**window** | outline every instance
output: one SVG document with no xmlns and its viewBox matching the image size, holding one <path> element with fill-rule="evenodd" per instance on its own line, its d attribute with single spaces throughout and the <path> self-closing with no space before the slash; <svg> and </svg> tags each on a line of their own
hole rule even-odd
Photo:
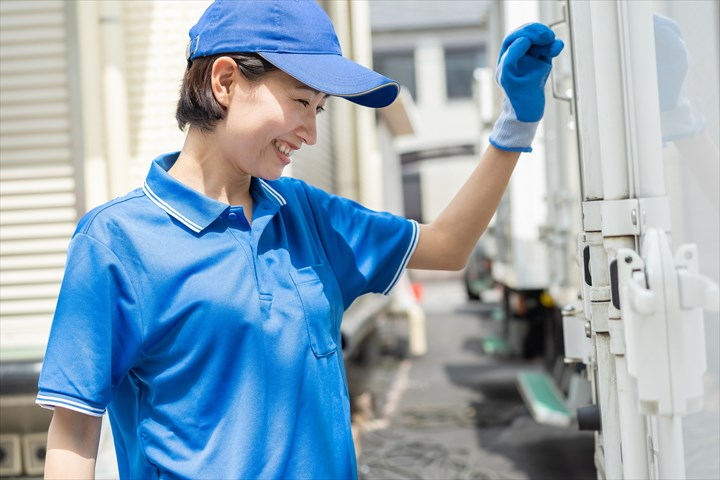
<svg viewBox="0 0 720 480">
<path fill-rule="evenodd" d="M 408 50 L 406 51 L 401 51 L 383 52 L 375 53 L 373 60 L 373 66 L 376 71 L 398 82 L 403 88 L 408 90 L 412 97 L 416 98 L 415 70 L 414 59 L 414 51 Z"/>
<path fill-rule="evenodd" d="M 446 48 L 444 53 L 445 59 L 446 87 L 447 99 L 453 99 L 472 98 L 473 73 L 476 68 L 485 66 L 486 62 L 486 56 L 484 47 L 455 47 L 453 48 Z"/>
</svg>

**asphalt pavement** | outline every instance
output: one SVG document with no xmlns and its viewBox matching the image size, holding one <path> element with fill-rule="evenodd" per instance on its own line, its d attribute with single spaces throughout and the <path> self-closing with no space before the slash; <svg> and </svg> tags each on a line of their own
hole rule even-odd
<svg viewBox="0 0 720 480">
<path fill-rule="evenodd" d="M 454 276 L 424 281 L 421 303 L 427 317 L 428 353 L 421 357 L 407 358 L 395 354 L 403 349 L 394 344 L 347 366 L 359 437 L 357 444 L 359 455 L 358 466 L 360 479 L 596 479 L 593 461 L 593 433 L 579 431 L 574 427 L 564 428 L 541 425 L 534 421 L 522 400 L 516 386 L 516 374 L 522 370 L 543 368 L 539 363 L 488 354 L 482 347 L 483 339 L 499 331 L 498 303 L 467 301 L 461 280 Z M 380 331 L 381 339 L 403 338 L 403 324 L 390 321 Z"/>
</svg>

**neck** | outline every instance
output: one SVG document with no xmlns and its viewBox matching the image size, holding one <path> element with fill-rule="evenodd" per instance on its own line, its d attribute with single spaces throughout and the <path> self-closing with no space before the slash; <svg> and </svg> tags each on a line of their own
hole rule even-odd
<svg viewBox="0 0 720 480">
<path fill-rule="evenodd" d="M 252 199 L 250 192 L 251 176 L 233 168 L 230 162 L 226 161 L 218 142 L 213 133 L 205 133 L 194 127 L 190 127 L 178 159 L 169 171 L 172 176 L 182 183 L 220 202 L 235 206 L 243 206 L 246 211 L 252 212 Z"/>
</svg>

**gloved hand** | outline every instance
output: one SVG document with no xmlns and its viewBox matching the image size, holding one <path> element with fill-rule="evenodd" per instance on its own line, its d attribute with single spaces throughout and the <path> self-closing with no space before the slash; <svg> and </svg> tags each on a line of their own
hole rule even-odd
<svg viewBox="0 0 720 480">
<path fill-rule="evenodd" d="M 509 151 L 530 152 L 533 138 L 544 112 L 545 102 L 544 88 L 552 66 L 552 59 L 562 51 L 564 45 L 549 27 L 538 23 L 532 23 L 519 28 L 509 34 L 503 42 L 496 71 L 496 81 L 504 93 L 503 110 L 498 119 L 490 136 L 490 143 L 498 148 Z"/>
<path fill-rule="evenodd" d="M 670 142 L 691 137 L 703 130 L 705 125 L 705 121 L 699 106 L 693 104 L 687 96 L 684 87 L 684 82 L 689 69 L 690 57 L 687 47 L 683 39 L 678 25 L 671 19 L 655 13 L 653 16 L 659 103 L 661 115 L 661 123 L 663 142 Z"/>
</svg>

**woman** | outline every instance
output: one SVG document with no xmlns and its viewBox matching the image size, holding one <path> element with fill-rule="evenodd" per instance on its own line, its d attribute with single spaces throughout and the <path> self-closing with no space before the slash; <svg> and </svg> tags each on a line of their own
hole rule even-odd
<svg viewBox="0 0 720 480">
<path fill-rule="evenodd" d="M 390 214 L 372 211 L 281 174 L 296 150 L 316 142 L 316 120 L 329 96 L 341 96 L 364 106 L 385 107 L 397 97 L 398 84 L 342 57 L 331 22 L 315 1 L 215 2 L 190 31 L 188 63 L 176 116 L 181 129 L 188 128 L 182 151 L 161 156 L 153 162 L 144 187 L 89 212 L 81 221 L 71 243 L 65 275 L 39 385 L 38 404 L 55 410 L 49 432 L 46 477 L 92 478 L 102 415 L 107 409 L 112 424 L 121 478 L 357 478 L 344 365 L 338 346 L 342 313 L 357 297 L 367 292 L 389 293 L 404 268 L 461 269 L 496 208 L 521 151 L 528 151 L 544 106 L 543 87 L 553 58 L 563 46 L 547 27 L 534 24 L 513 33 L 505 40 L 497 78 L 509 96 L 488 150 L 463 189 L 434 223 L 425 226 Z"/>
</svg>

